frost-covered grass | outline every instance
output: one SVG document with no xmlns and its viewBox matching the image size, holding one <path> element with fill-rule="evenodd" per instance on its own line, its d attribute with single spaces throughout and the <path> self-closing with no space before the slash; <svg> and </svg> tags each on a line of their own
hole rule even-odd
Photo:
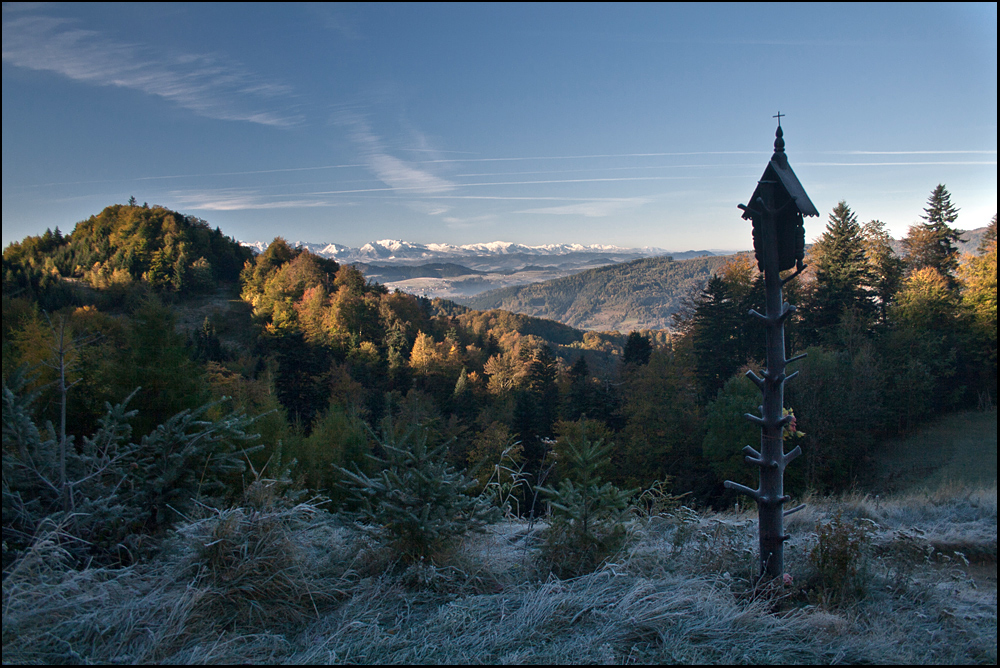
<svg viewBox="0 0 1000 668">
<path fill-rule="evenodd" d="M 764 585 L 753 582 L 756 543 L 755 517 L 750 514 L 681 512 L 633 521 L 627 547 L 596 573 L 569 580 L 554 579 L 537 560 L 540 525 L 505 521 L 463 543 L 449 556 L 403 568 L 388 554 L 313 505 L 259 511 L 246 508 L 210 514 L 179 529 L 157 561 L 120 570 L 64 568 L 59 528 L 43 536 L 3 582 L 3 658 L 5 663 L 84 661 L 144 663 L 565 663 L 996 663 L 997 654 L 996 575 L 996 487 L 971 489 L 953 488 L 889 498 L 856 496 L 807 500 L 807 509 L 790 517 L 786 564 L 792 584 Z M 870 537 L 862 559 L 857 590 L 834 603 L 809 555 L 816 542 L 816 523 L 829 522 L 838 512 L 843 522 L 864 527 Z"/>
</svg>

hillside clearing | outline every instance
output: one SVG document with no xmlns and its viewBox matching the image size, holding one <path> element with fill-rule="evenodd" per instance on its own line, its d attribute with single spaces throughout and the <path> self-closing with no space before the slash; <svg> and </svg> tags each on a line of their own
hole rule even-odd
<svg viewBox="0 0 1000 668">
<path fill-rule="evenodd" d="M 995 485 L 997 481 L 997 412 L 995 408 L 990 411 L 968 411 L 944 416 L 904 439 L 890 441 L 884 444 L 876 456 L 876 466 L 865 486 L 869 489 L 886 492 L 914 489 L 932 490 L 953 485 L 984 486 Z"/>
</svg>

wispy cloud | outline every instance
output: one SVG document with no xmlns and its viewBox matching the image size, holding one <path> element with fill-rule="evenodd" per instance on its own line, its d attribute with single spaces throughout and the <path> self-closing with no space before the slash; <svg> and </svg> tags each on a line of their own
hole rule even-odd
<svg viewBox="0 0 1000 668">
<path fill-rule="evenodd" d="M 76 21 L 46 16 L 13 14 L 8 18 L 6 11 L 2 29 L 2 58 L 5 63 L 28 69 L 53 72 L 73 80 L 100 86 L 114 86 L 136 90 L 165 99 L 204 117 L 282 127 L 292 126 L 300 122 L 302 118 L 288 110 L 289 87 L 260 79 L 238 64 L 218 55 L 208 54 L 176 54 L 167 58 L 140 45 L 117 42 L 99 32 L 80 28 Z"/>
<path fill-rule="evenodd" d="M 450 229 L 466 229 L 484 227 L 491 227 L 496 221 L 496 216 L 492 215 L 482 215 L 484 216 L 462 217 L 446 217 L 442 219 Z"/>
<path fill-rule="evenodd" d="M 446 182 L 448 187 L 440 189 L 449 191 L 460 188 L 520 185 L 539 185 L 581 183 L 612 182 L 697 180 L 703 180 L 707 178 L 743 178 L 743 175 L 729 176 L 723 176 L 710 177 L 696 176 L 665 176 L 643 177 L 603 178 L 524 181 L 510 181 L 467 183 L 456 183 Z M 426 185 L 400 186 L 391 186 L 383 188 L 364 188 L 325 190 L 298 194 L 318 196 L 384 192 L 393 191 L 414 191 L 418 194 L 434 194 L 433 199 L 446 199 L 450 196 L 436 194 L 439 190 L 431 190 Z M 511 199 L 535 199 L 531 198 L 516 197 Z M 474 198 L 470 196 L 461 198 Z"/>
<path fill-rule="evenodd" d="M 349 128 L 349 135 L 360 151 L 367 165 L 375 175 L 392 189 L 427 194 L 447 192 L 455 188 L 454 184 L 412 164 L 389 154 L 385 148 L 381 139 L 374 134 L 366 120 L 362 116 L 344 111 L 336 117 L 337 124 Z"/>
<path fill-rule="evenodd" d="M 405 203 L 409 208 L 420 213 L 432 216 L 439 216 L 451 211 L 452 207 L 432 201 L 413 201 Z"/>
<path fill-rule="evenodd" d="M 342 206 L 344 203 L 335 203 L 321 199 L 276 199 L 272 197 L 264 197 L 260 192 L 244 189 L 235 189 L 231 190 L 183 191 L 172 191 L 168 195 L 179 204 L 194 210 L 226 211 L 324 207 L 331 206 Z"/>
<path fill-rule="evenodd" d="M 759 167 L 760 163 L 711 163 L 697 164 L 681 163 L 673 165 L 657 165 L 614 167 L 600 166 L 576 169 L 538 170 L 477 173 L 462 173 L 453 175 L 457 177 L 510 176 L 545 174 L 563 174 L 595 172 L 637 171 L 652 170 L 676 169 L 715 168 L 734 168 Z"/>
<path fill-rule="evenodd" d="M 605 217 L 635 208 L 652 200 L 644 198 L 630 198 L 617 200 L 598 200 L 573 204 L 557 206 L 534 208 L 517 211 L 513 213 L 532 214 L 571 215 L 589 217 Z"/>
<path fill-rule="evenodd" d="M 957 166 L 992 165 L 997 165 L 997 160 L 991 161 L 906 161 L 884 162 L 797 162 L 796 164 L 800 166 L 846 167 L 872 167 L 895 166 L 940 166 L 944 165 Z"/>
<path fill-rule="evenodd" d="M 261 170 L 214 172 L 203 172 L 184 174 L 137 176 L 129 178 L 52 182 L 7 186 L 24 189 L 54 186 L 133 182 L 212 177 L 257 175 L 313 171 L 363 167 L 363 164 L 343 164 L 339 165 L 328 165 L 307 167 L 281 168 Z"/>
<path fill-rule="evenodd" d="M 920 150 L 898 151 L 867 151 L 863 150 L 843 151 L 832 151 L 828 153 L 835 153 L 851 155 L 918 155 L 941 154 L 996 154 L 998 150 Z"/>
<path fill-rule="evenodd" d="M 363 38 L 358 26 L 358 21 L 342 6 L 326 3 L 308 3 L 302 7 L 324 28 L 335 33 L 344 40 L 355 41 Z"/>
<path fill-rule="evenodd" d="M 701 179 L 706 177 L 693 176 L 646 176 L 624 177 L 604 177 L 573 179 L 555 179 L 539 180 L 466 183 L 460 185 L 464 187 L 487 186 L 526 185 L 535 185 L 581 183 L 618 182 L 658 181 Z"/>
<path fill-rule="evenodd" d="M 479 154 L 476 152 L 468 151 L 448 150 L 425 148 L 402 148 L 399 150 L 410 152 L 432 153 L 439 154 L 454 154 L 475 155 Z"/>
<path fill-rule="evenodd" d="M 595 197 L 576 197 L 554 196 L 503 196 L 481 195 L 446 195 L 435 197 L 435 199 L 489 200 L 516 201 L 566 201 L 589 202 L 605 201 L 609 202 L 626 201 L 630 201 L 634 198 L 623 198 L 607 197 L 603 198 Z"/>
<path fill-rule="evenodd" d="M 447 158 L 419 161 L 425 163 L 451 163 L 474 162 L 506 162 L 529 161 L 564 160 L 656 157 L 693 156 L 726 155 L 768 155 L 771 151 L 698 151 L 694 152 L 658 152 L 636 153 L 566 155 L 558 156 L 528 156 L 481 158 Z"/>
</svg>

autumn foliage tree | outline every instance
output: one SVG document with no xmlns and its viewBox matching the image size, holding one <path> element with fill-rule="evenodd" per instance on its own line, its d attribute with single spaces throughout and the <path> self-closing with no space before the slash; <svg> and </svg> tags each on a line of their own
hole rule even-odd
<svg viewBox="0 0 1000 668">
<path fill-rule="evenodd" d="M 997 239 L 996 234 L 997 218 L 994 214 L 976 254 L 967 256 L 959 270 L 959 277 L 964 287 L 962 302 L 969 315 L 977 345 L 973 348 L 978 352 L 975 365 L 981 376 L 981 385 L 986 388 L 996 388 L 997 374 Z"/>
</svg>

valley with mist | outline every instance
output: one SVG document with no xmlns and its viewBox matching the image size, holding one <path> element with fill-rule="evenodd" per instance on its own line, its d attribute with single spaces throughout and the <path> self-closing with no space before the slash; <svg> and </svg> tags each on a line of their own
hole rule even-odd
<svg viewBox="0 0 1000 668">
<path fill-rule="evenodd" d="M 380 283 L 392 290 L 397 289 L 423 297 L 462 300 L 496 289 L 543 282 L 565 277 L 590 269 L 652 257 L 667 257 L 679 259 L 729 254 L 723 251 L 694 251 L 672 252 L 659 248 L 623 248 L 611 245 L 551 244 L 540 246 L 529 246 L 507 242 L 497 242 L 461 245 L 443 243 L 419 244 L 397 240 L 380 240 L 355 248 L 333 243 L 294 242 L 294 246 L 308 249 L 312 253 L 357 267 L 370 280 Z M 242 243 L 260 252 L 267 248 L 268 243 L 259 241 Z"/>
</svg>

